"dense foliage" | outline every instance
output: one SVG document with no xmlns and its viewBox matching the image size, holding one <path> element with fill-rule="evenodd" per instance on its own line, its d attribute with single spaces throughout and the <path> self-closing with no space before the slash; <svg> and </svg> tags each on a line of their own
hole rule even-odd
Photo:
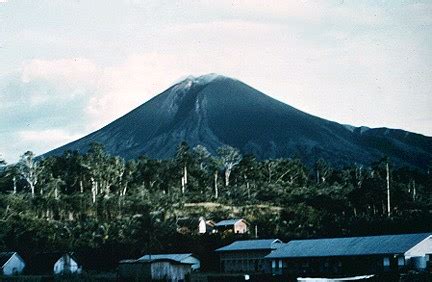
<svg viewBox="0 0 432 282">
<path fill-rule="evenodd" d="M 181 143 L 172 159 L 164 160 L 154 160 L 143 156 L 135 160 L 126 160 L 108 154 L 100 144 L 93 144 L 87 153 L 67 152 L 63 155 L 37 160 L 31 152 L 26 152 L 18 163 L 10 165 L 0 162 L 0 249 L 20 251 L 25 257 L 41 251 L 74 251 L 81 256 L 88 268 L 113 268 L 120 258 L 133 258 L 148 252 L 193 252 L 205 258 L 204 267 L 211 267 L 213 262 L 208 253 L 212 250 L 234 239 L 235 234 L 216 234 L 199 236 L 195 234 L 178 234 L 176 222 L 177 218 L 204 216 L 209 219 L 217 220 L 233 217 L 243 217 L 251 223 L 251 233 L 243 237 L 279 238 L 285 240 L 296 238 L 432 231 L 432 177 L 429 167 L 422 171 L 406 168 L 392 168 L 391 161 L 385 158 L 367 167 L 355 165 L 341 169 L 333 168 L 323 160 L 319 160 L 313 167 L 308 167 L 298 159 L 257 160 L 253 155 L 242 156 L 235 148 L 227 146 L 220 148 L 217 155 L 212 156 L 203 145 L 190 149 L 186 143 Z M 387 209 L 387 182 L 390 188 L 390 214 Z"/>
</svg>

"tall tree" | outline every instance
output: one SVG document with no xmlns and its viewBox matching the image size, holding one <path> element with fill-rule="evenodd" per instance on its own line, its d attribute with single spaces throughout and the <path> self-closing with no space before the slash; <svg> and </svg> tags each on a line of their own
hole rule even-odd
<svg viewBox="0 0 432 282">
<path fill-rule="evenodd" d="M 30 151 L 26 151 L 22 156 L 19 162 L 19 170 L 21 178 L 26 181 L 26 182 L 30 189 L 32 198 L 34 198 L 35 194 L 35 187 L 38 182 L 39 167 L 37 162 L 34 159 L 34 153 Z"/>
<path fill-rule="evenodd" d="M 217 200 L 219 196 L 219 189 L 218 182 L 220 170 L 222 169 L 223 165 L 223 161 L 217 156 L 211 156 L 209 160 L 209 169 L 212 173 L 214 186 L 214 195 Z"/>
<path fill-rule="evenodd" d="M 193 155 L 194 159 L 198 162 L 200 170 L 204 170 L 208 164 L 209 159 L 211 155 L 210 153 L 205 146 L 201 145 L 197 145 L 197 146 L 193 148 Z"/>
<path fill-rule="evenodd" d="M 325 183 L 328 178 L 329 178 L 333 171 L 329 164 L 323 159 L 319 159 L 315 164 L 316 174 L 316 184 Z"/>
<path fill-rule="evenodd" d="M 91 183 L 92 202 L 95 203 L 97 195 L 103 193 L 106 197 L 110 196 L 111 191 L 121 180 L 125 171 L 125 164 L 123 159 L 119 157 L 113 157 L 109 155 L 101 144 L 93 143 L 85 157 L 83 167 L 87 169 L 87 173 Z"/>
<path fill-rule="evenodd" d="M 259 180 L 261 173 L 259 168 L 259 164 L 256 159 L 254 155 L 249 154 L 244 156 L 244 158 L 240 161 L 238 165 L 234 170 L 233 176 L 236 176 L 237 182 L 244 183 L 247 193 L 248 199 L 250 199 L 251 191 L 251 187 Z"/>
<path fill-rule="evenodd" d="M 185 142 L 183 141 L 178 147 L 176 153 L 175 159 L 182 171 L 181 184 L 182 194 L 186 193 L 185 192 L 185 188 L 188 183 L 188 166 L 190 163 L 191 159 L 191 155 L 189 149 L 189 145 Z"/>
<path fill-rule="evenodd" d="M 224 145 L 217 150 L 219 156 L 222 161 L 223 169 L 224 167 L 225 181 L 225 187 L 229 186 L 230 176 L 231 173 L 233 168 L 242 160 L 242 157 L 239 151 L 239 150 L 228 145 Z"/>
</svg>

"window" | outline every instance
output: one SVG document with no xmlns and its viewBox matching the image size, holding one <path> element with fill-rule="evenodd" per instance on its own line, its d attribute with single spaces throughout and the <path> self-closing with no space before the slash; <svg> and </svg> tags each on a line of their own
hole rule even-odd
<svg viewBox="0 0 432 282">
<path fill-rule="evenodd" d="M 385 267 L 389 267 L 390 265 L 390 261 L 389 257 L 384 257 L 383 262 L 383 266 Z"/>
<path fill-rule="evenodd" d="M 278 265 L 279 263 L 278 267 L 281 268 L 282 268 L 282 260 L 279 260 L 279 261 Z"/>
<path fill-rule="evenodd" d="M 276 268 L 276 260 L 272 260 L 272 267 L 273 269 Z"/>
</svg>

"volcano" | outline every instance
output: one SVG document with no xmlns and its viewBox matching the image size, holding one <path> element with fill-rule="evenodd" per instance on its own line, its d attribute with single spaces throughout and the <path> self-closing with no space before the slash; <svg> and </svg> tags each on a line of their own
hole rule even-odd
<svg viewBox="0 0 432 282">
<path fill-rule="evenodd" d="M 92 142 L 102 143 L 109 153 L 130 159 L 145 155 L 152 158 L 161 159 L 171 158 L 175 153 L 177 147 L 183 140 L 193 147 L 200 144 L 206 147 L 211 153 L 215 153 L 218 147 L 226 144 L 237 148 L 244 154 L 250 153 L 261 159 L 297 157 L 309 164 L 321 158 L 337 166 L 356 163 L 367 164 L 387 155 L 394 164 L 425 168 L 432 158 L 432 138 L 398 129 L 358 127 L 344 125 L 308 114 L 270 97 L 238 80 L 214 74 L 197 77 L 189 77 L 166 90 L 132 111 L 95 132 L 49 152 L 45 156 L 61 154 L 68 150 L 76 150 L 84 154 Z"/>
</svg>

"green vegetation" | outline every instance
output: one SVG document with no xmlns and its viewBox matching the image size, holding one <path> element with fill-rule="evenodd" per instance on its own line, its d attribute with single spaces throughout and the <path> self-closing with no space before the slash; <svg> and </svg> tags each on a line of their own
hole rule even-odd
<svg viewBox="0 0 432 282">
<path fill-rule="evenodd" d="M 108 154 L 100 144 L 92 144 L 88 153 L 81 155 L 76 152 L 67 152 L 63 155 L 36 160 L 31 152 L 26 152 L 17 164 L 8 165 L 0 161 L 0 249 L 18 251 L 26 258 L 37 252 L 48 251 L 73 251 L 77 253 L 86 267 L 96 269 L 113 269 L 121 258 L 135 258 L 144 253 L 153 252 L 193 252 L 204 257 L 204 269 L 214 267 L 218 263 L 208 255 L 212 250 L 241 236 L 253 238 L 256 224 L 259 237 L 284 239 L 335 236 L 432 231 L 432 177 L 429 167 L 422 171 L 405 168 L 393 168 L 387 159 L 380 160 L 367 167 L 355 165 L 341 169 L 332 167 L 322 159 L 310 168 L 297 159 L 257 160 L 253 155 L 241 156 L 237 150 L 228 146 L 218 149 L 218 155 L 212 156 L 203 145 L 192 149 L 185 143 L 181 143 L 173 160 L 154 160 L 143 156 L 135 160 L 125 160 Z M 218 220 L 231 217 L 243 217 L 251 223 L 251 235 L 222 234 L 200 235 L 176 233 L 176 219 L 187 216 L 204 216 L 209 219 Z M 389 163 L 389 179 L 391 207 L 389 215 L 387 209 L 387 167 Z"/>
</svg>

